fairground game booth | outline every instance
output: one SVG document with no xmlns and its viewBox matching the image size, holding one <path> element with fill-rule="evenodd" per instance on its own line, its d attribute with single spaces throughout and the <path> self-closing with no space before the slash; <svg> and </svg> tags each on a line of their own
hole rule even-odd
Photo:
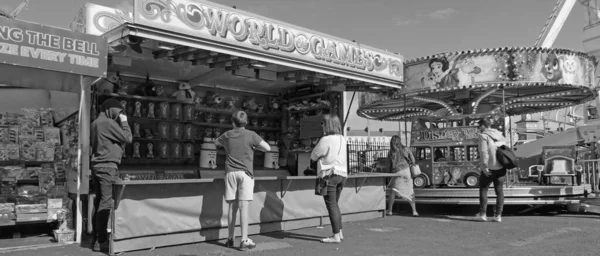
<svg viewBox="0 0 600 256">
<path fill-rule="evenodd" d="M 21 231 L 25 228 L 46 223 L 53 225 L 55 240 L 62 242 L 80 241 L 83 206 L 79 202 L 81 196 L 87 196 L 89 175 L 88 162 L 89 157 L 90 91 L 91 85 L 106 75 L 108 46 L 106 40 L 100 37 L 7 18 L 0 17 L 0 122 L 0 228 L 2 247 L 31 245 L 31 241 L 20 241 Z"/>
<path fill-rule="evenodd" d="M 127 111 L 134 136 L 133 143 L 125 147 L 120 173 L 122 180 L 115 184 L 115 210 L 112 217 L 111 253 L 226 238 L 227 206 L 224 200 L 224 168 L 225 152 L 212 144 L 215 137 L 232 128 L 230 118 L 233 110 L 242 109 L 249 113 L 250 123 L 247 128 L 255 131 L 272 146 L 271 152 L 255 152 L 254 169 L 256 182 L 254 200 L 250 205 L 250 233 L 255 234 L 328 224 L 327 211 L 321 197 L 314 195 L 315 176 L 309 160 L 311 149 L 322 135 L 320 124 L 322 114 L 334 113 L 346 120 L 343 90 L 378 91 L 384 89 L 400 89 L 403 79 L 403 61 L 401 56 L 232 8 L 201 0 L 179 0 L 169 1 L 135 0 L 133 13 L 87 3 L 73 22 L 73 29 L 107 37 L 109 44 L 109 79 L 94 88 L 93 97 L 98 105 L 108 98 L 117 98 Z M 345 221 L 382 217 L 385 207 L 385 180 L 391 175 L 369 173 L 350 176 L 340 200 Z"/>
</svg>

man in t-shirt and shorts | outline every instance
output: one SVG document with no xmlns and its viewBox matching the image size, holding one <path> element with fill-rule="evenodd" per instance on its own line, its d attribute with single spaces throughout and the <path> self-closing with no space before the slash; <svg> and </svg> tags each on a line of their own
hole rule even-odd
<svg viewBox="0 0 600 256">
<path fill-rule="evenodd" d="M 254 242 L 248 238 L 248 202 L 253 200 L 254 180 L 253 170 L 254 148 L 261 149 L 265 151 L 271 151 L 270 147 L 259 135 L 252 131 L 244 129 L 248 122 L 247 114 L 243 111 L 235 111 L 232 116 L 233 129 L 226 132 L 216 139 L 215 144 L 218 146 L 224 147 L 227 155 L 225 166 L 225 200 L 229 204 L 228 221 L 228 227 L 229 235 L 226 244 L 227 247 L 233 247 L 235 226 L 238 209 L 241 213 L 240 219 L 242 239 L 240 245 L 240 249 L 251 249 L 256 246 Z"/>
</svg>

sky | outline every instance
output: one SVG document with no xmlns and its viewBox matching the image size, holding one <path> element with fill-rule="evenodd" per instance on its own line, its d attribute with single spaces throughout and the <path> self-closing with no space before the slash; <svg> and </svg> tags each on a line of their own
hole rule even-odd
<svg viewBox="0 0 600 256">
<path fill-rule="evenodd" d="M 533 45 L 547 20 L 557 1 L 553 0 L 214 0 L 214 2 L 230 6 L 284 22 L 357 42 L 377 48 L 399 53 L 408 59 L 444 52 L 486 48 Z M 28 8 L 20 13 L 19 19 L 60 27 L 67 28 L 85 2 L 124 9 L 131 8 L 133 0 L 30 0 Z M 553 47 L 582 50 L 582 30 L 586 24 L 584 7 L 578 4 L 572 10 Z M 0 8 L 11 10 L 23 0 L 0 0 Z M 357 126 L 366 125 L 366 120 L 362 120 Z"/>
<path fill-rule="evenodd" d="M 239 9 L 339 37 L 351 40 L 377 48 L 400 53 L 408 59 L 443 52 L 495 47 L 518 46 L 529 46 L 534 43 L 556 3 L 556 0 L 214 0 L 214 2 L 230 6 L 234 5 Z M 85 2 L 89 2 L 111 7 L 129 8 L 133 0 L 30 0 L 28 8 L 20 13 L 19 19 L 60 27 L 68 28 L 78 10 L 82 8 Z M 555 47 L 582 50 L 581 37 L 585 24 L 584 7 L 578 4 L 573 9 L 554 46 Z M 11 10 L 23 0 L 0 0 L 0 7 Z"/>
</svg>

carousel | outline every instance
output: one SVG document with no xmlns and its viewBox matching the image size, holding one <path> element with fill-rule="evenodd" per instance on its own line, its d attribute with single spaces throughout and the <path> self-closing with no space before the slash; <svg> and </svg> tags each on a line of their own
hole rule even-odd
<svg viewBox="0 0 600 256">
<path fill-rule="evenodd" d="M 598 96 L 594 81 L 594 74 L 597 62 L 595 58 L 584 53 L 564 49 L 512 47 L 446 53 L 410 60 L 405 63 L 405 88 L 378 93 L 364 93 L 357 114 L 362 117 L 374 120 L 411 123 L 410 145 L 423 173 L 414 179 L 417 196 L 421 201 L 476 204 L 478 196 L 477 188 L 479 182 L 477 120 L 488 118 L 494 121 L 496 130 L 505 131 L 510 125 L 509 117 L 553 110 L 579 105 L 590 101 Z M 585 194 L 586 181 L 577 162 L 576 152 L 552 148 L 544 148 L 541 158 L 535 167 L 523 166 L 510 171 L 506 191 L 507 203 L 521 203 L 541 197 L 562 199 Z"/>
</svg>

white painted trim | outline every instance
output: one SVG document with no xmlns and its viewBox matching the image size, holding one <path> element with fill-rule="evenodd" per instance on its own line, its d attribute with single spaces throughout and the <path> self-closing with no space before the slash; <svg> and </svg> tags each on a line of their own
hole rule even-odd
<svg viewBox="0 0 600 256">
<path fill-rule="evenodd" d="M 201 38 L 160 30 L 139 25 L 129 24 L 124 24 L 104 34 L 110 43 L 123 37 L 131 35 L 153 40 L 200 49 L 217 52 L 272 63 L 278 65 L 304 70 L 316 72 L 345 78 L 394 88 L 401 89 L 401 81 L 394 81 L 382 78 L 363 76 L 357 72 L 352 72 L 321 65 L 317 63 L 290 59 L 271 54 L 267 52 L 258 52 Z"/>
</svg>

